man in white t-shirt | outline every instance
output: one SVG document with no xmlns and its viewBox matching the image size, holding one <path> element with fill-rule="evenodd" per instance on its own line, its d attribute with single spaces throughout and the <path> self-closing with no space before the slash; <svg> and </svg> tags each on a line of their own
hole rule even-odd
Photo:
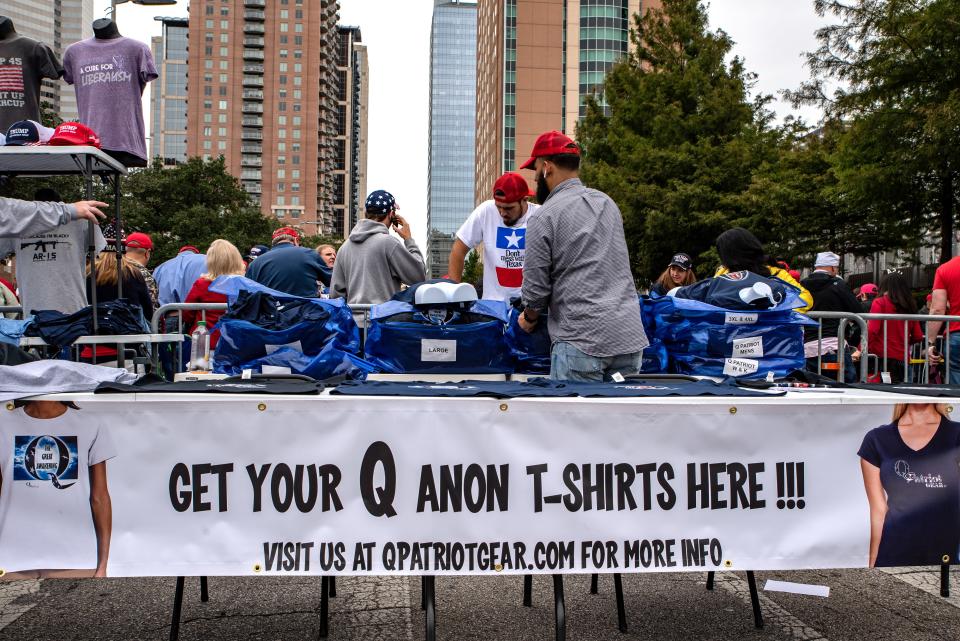
<svg viewBox="0 0 960 641">
<path fill-rule="evenodd" d="M 482 243 L 484 272 L 482 298 L 508 301 L 513 297 L 519 297 L 522 283 L 526 226 L 529 218 L 540 206 L 527 202 L 527 198 L 532 195 L 524 177 L 514 172 L 507 172 L 496 181 L 493 188 L 493 199 L 481 203 L 470 215 L 457 232 L 453 248 L 449 256 L 448 277 L 457 282 L 461 281 L 465 258 L 471 249 Z"/>
<path fill-rule="evenodd" d="M 0 566 L 8 572 L 5 579 L 80 576 L 106 576 L 112 526 L 112 510 L 107 484 L 106 461 L 117 455 L 107 427 L 99 421 L 80 417 L 82 413 L 59 401 L 36 401 L 11 411 L 4 410 L 0 426 L 0 525 Z"/>
</svg>

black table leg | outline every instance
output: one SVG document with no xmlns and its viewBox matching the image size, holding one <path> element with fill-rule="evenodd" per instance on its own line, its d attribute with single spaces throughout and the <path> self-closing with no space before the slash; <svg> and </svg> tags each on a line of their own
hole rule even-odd
<svg viewBox="0 0 960 641">
<path fill-rule="evenodd" d="M 526 607 L 532 607 L 532 575 L 524 575 L 523 582 L 523 605 Z"/>
<path fill-rule="evenodd" d="M 762 629 L 764 625 L 754 573 L 753 571 L 746 571 L 750 594 L 751 601 L 755 622 L 755 628 Z"/>
<path fill-rule="evenodd" d="M 329 579 L 329 597 L 334 599 L 337 595 L 336 584 L 336 577 L 332 575 Z"/>
<path fill-rule="evenodd" d="M 598 574 L 595 573 L 591 575 L 590 594 L 598 594 Z"/>
<path fill-rule="evenodd" d="M 563 584 L 563 577 L 559 574 L 553 575 L 555 603 L 555 637 L 556 641 L 565 641 L 566 635 L 566 623 L 565 606 Z"/>
<path fill-rule="evenodd" d="M 170 635 L 170 641 L 177 641 L 179 637 L 179 630 L 184 588 L 184 576 L 179 576 L 176 580 L 175 595 L 173 607 Z"/>
<path fill-rule="evenodd" d="M 707 577 L 706 584 L 706 588 L 708 591 L 712 591 L 714 587 L 715 573 L 714 571 L 709 571 Z"/>
<path fill-rule="evenodd" d="M 425 626 L 425 637 L 426 641 L 435 641 L 436 637 L 436 615 L 435 592 L 435 576 L 424 577 L 424 582 L 426 586 L 426 603 Z"/>
<path fill-rule="evenodd" d="M 201 602 L 208 602 L 209 598 L 208 591 L 208 577 L 204 576 L 200 576 L 200 594 Z"/>
<path fill-rule="evenodd" d="M 427 606 L 427 578 L 424 574 L 421 578 L 421 610 L 425 611 Z"/>
<path fill-rule="evenodd" d="M 941 563 L 941 582 L 940 593 L 942 597 L 949 598 L 950 594 L 949 579 L 950 566 L 949 563 Z"/>
<path fill-rule="evenodd" d="M 628 631 L 625 612 L 624 598 L 622 584 L 622 577 L 620 573 L 616 573 L 613 575 L 614 581 L 618 619 L 618 627 L 621 633 L 625 633 Z"/>
<path fill-rule="evenodd" d="M 329 631 L 329 611 L 328 592 L 329 578 L 326 576 L 321 576 L 321 596 L 320 619 L 320 627 L 319 634 L 320 638 L 327 638 Z"/>
</svg>

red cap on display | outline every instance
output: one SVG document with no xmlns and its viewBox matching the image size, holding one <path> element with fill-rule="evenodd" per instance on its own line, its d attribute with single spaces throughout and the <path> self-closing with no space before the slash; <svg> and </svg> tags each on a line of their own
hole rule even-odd
<svg viewBox="0 0 960 641">
<path fill-rule="evenodd" d="M 525 164 L 521 165 L 520 169 L 533 169 L 534 167 L 536 158 L 540 157 L 564 154 L 569 154 L 580 155 L 580 147 L 572 138 L 558 131 L 554 130 L 540 135 L 536 141 L 531 156 Z"/>
<path fill-rule="evenodd" d="M 521 201 L 530 196 L 535 195 L 530 189 L 524 177 L 517 173 L 513 172 L 505 172 L 495 183 L 493 189 L 494 200 L 498 202 L 507 203 L 512 203 Z"/>
<path fill-rule="evenodd" d="M 128 235 L 126 239 L 126 246 L 129 248 L 137 248 L 151 250 L 153 249 L 153 244 L 151 239 L 147 234 L 140 232 L 135 232 Z"/>
<path fill-rule="evenodd" d="M 178 253 L 190 252 L 193 253 L 198 254 L 201 252 L 195 246 L 189 245 L 185 245 L 178 250 Z"/>
<path fill-rule="evenodd" d="M 60 146 L 88 145 L 100 148 L 100 138 L 94 131 L 85 125 L 75 122 L 65 122 L 56 127 L 53 134 L 48 143 L 49 145 Z"/>
<path fill-rule="evenodd" d="M 281 236 L 286 235 L 294 237 L 298 239 L 301 237 L 299 231 L 291 227 L 281 227 L 274 231 L 272 235 L 272 239 L 274 240 Z"/>
</svg>

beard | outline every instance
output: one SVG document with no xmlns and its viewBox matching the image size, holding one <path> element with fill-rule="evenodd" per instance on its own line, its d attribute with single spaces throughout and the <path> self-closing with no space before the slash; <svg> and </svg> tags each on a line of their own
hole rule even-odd
<svg viewBox="0 0 960 641">
<path fill-rule="evenodd" d="M 537 175 L 537 186 L 536 197 L 537 201 L 541 206 L 545 203 L 549 196 L 551 191 L 546 181 L 545 177 L 542 173 Z"/>
</svg>

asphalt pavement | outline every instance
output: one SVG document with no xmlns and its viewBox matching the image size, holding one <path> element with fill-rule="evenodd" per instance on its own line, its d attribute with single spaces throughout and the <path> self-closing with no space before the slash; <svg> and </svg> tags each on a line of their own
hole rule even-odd
<svg viewBox="0 0 960 641">
<path fill-rule="evenodd" d="M 623 580 L 628 632 L 618 631 L 613 577 L 601 574 L 598 595 L 590 594 L 589 576 L 567 576 L 564 581 L 568 640 L 653 641 L 739 639 L 756 640 L 866 640 L 888 639 L 916 641 L 960 639 L 960 570 L 951 574 L 951 598 L 940 597 L 938 568 L 906 568 L 894 570 L 840 570 L 757 573 L 765 627 L 755 629 L 747 584 L 743 573 L 718 573 L 713 592 L 705 589 L 706 573 L 624 575 Z M 0 641 L 57 640 L 169 640 L 175 578 L 104 579 L 20 581 L 0 584 Z M 209 579 L 209 602 L 201 603 L 198 578 L 187 578 L 179 638 L 183 641 L 295 641 L 319 639 L 320 578 L 290 577 L 215 578 Z M 550 576 L 534 576 L 533 607 L 522 606 L 522 578 L 515 576 L 437 578 L 437 638 L 441 640 L 553 641 L 554 637 L 553 583 Z M 420 579 L 415 577 L 344 577 L 337 579 L 337 597 L 330 600 L 330 640 L 407 640 L 424 638 L 424 616 L 420 606 Z M 766 579 L 829 586 L 828 598 L 763 590 Z"/>
</svg>

